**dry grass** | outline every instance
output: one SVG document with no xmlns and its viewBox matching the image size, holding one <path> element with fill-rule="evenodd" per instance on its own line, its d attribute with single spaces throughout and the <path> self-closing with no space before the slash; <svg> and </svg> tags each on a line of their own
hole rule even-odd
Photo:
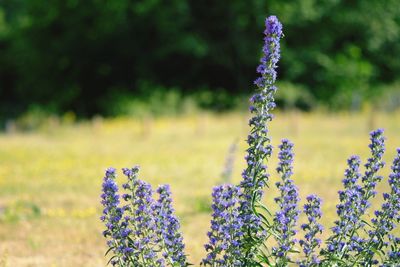
<svg viewBox="0 0 400 267">
<path fill-rule="evenodd" d="M 247 132 L 246 115 L 235 113 L 222 115 L 202 114 L 187 117 L 139 121 L 128 119 L 116 119 L 65 127 L 51 128 L 36 133 L 5 135 L 0 135 L 0 266 L 104 266 L 106 261 L 103 255 L 106 248 L 101 234 L 102 226 L 98 218 L 101 212 L 99 198 L 103 172 L 106 167 L 113 166 L 119 168 L 138 164 L 142 166 L 141 177 L 156 186 L 161 183 L 171 183 L 177 212 L 182 221 L 187 250 L 192 262 L 197 264 L 204 253 L 203 249 L 210 218 L 207 206 L 210 200 L 211 188 L 219 182 L 228 148 L 237 137 L 240 141 L 234 172 L 234 182 L 240 181 Z M 355 153 L 360 154 L 363 160 L 368 156 L 368 134 L 372 124 L 385 128 L 389 148 L 385 158 L 388 163 L 393 159 L 395 147 L 400 147 L 400 114 L 375 114 L 374 123 L 367 117 L 361 114 L 278 114 L 270 128 L 275 148 L 281 138 L 288 137 L 295 143 L 296 160 L 294 177 L 303 197 L 313 191 L 324 198 L 324 224 L 329 227 L 335 218 L 335 207 L 346 158 Z M 266 195 L 266 201 L 273 208 L 272 198 L 275 192 L 272 188 Z M 276 152 L 269 166 L 275 180 Z"/>
</svg>

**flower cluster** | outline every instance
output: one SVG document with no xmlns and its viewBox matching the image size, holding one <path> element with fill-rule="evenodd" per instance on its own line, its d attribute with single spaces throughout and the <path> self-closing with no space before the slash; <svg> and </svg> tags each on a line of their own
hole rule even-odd
<svg viewBox="0 0 400 267">
<path fill-rule="evenodd" d="M 244 234 L 242 231 L 243 225 L 243 220 L 239 213 L 239 199 L 241 195 L 239 187 L 231 185 L 222 185 L 214 188 L 212 195 L 213 199 L 212 207 L 213 211 L 211 223 L 211 231 L 208 232 L 209 242 L 205 247 L 208 253 L 205 259 L 203 259 L 202 264 L 206 266 L 243 266 L 241 260 L 240 242 Z"/>
<path fill-rule="evenodd" d="M 108 244 L 114 255 L 110 261 L 113 265 L 143 267 L 152 266 L 156 267 L 173 266 L 187 266 L 186 258 L 184 251 L 183 239 L 179 231 L 180 225 L 178 220 L 175 216 L 171 204 L 172 200 L 168 186 L 160 186 L 158 190 L 159 196 L 158 202 L 153 199 L 153 192 L 151 185 L 137 178 L 139 167 L 125 168 L 122 171 L 129 181 L 122 185 L 126 192 L 122 197 L 126 205 L 120 207 L 120 197 L 118 194 L 118 187 L 115 181 L 115 169 L 111 168 L 106 171 L 106 176 L 103 185 L 102 203 L 104 207 L 104 214 L 100 219 L 105 222 L 107 230 L 103 233 L 106 237 L 111 236 Z"/>
<path fill-rule="evenodd" d="M 184 248 L 185 248 L 182 235 L 179 231 L 180 227 L 180 222 L 174 214 L 174 210 L 172 206 L 172 202 L 171 193 L 169 185 L 161 185 L 157 190 L 159 197 L 155 206 L 156 218 L 156 222 L 159 236 L 161 237 L 161 241 L 163 244 L 163 250 L 164 248 L 163 256 L 166 260 L 170 262 L 171 266 L 186 266 L 186 256 L 184 253 Z"/>
<path fill-rule="evenodd" d="M 329 255 L 332 257 L 342 258 L 348 256 L 343 252 L 348 246 L 354 247 L 357 245 L 351 237 L 356 225 L 360 223 L 359 212 L 361 208 L 363 200 L 363 189 L 358 183 L 361 176 L 359 169 L 361 162 L 358 156 L 352 156 L 347 160 L 348 167 L 345 171 L 345 177 L 343 180 L 344 190 L 339 191 L 339 198 L 340 202 L 337 206 L 337 213 L 339 217 L 339 220 L 335 221 L 335 225 L 332 229 L 334 235 L 328 239 L 328 247 Z"/>
<path fill-rule="evenodd" d="M 159 249 L 160 238 L 157 234 L 157 230 L 154 213 L 154 201 L 152 197 L 152 190 L 150 184 L 138 179 L 132 200 L 132 205 L 133 211 L 130 220 L 134 229 L 134 248 L 141 256 L 144 266 L 164 266 L 164 261 L 156 253 Z"/>
<path fill-rule="evenodd" d="M 383 168 L 385 164 L 382 160 L 383 155 L 385 151 L 385 138 L 383 135 L 383 130 L 381 129 L 370 132 L 370 138 L 371 142 L 369 146 L 372 154 L 365 165 L 366 170 L 362 180 L 364 187 L 366 200 L 376 195 L 375 187 L 378 182 L 382 180 L 383 177 L 377 174 L 379 170 Z M 369 207 L 367 205 L 365 208 Z"/>
<path fill-rule="evenodd" d="M 284 139 L 279 147 L 280 150 L 279 155 L 279 163 L 276 171 L 281 175 L 281 181 L 276 183 L 277 187 L 280 192 L 280 197 L 275 198 L 275 202 L 279 205 L 279 209 L 276 213 L 274 219 L 274 228 L 277 246 L 272 248 L 273 255 L 276 259 L 276 266 L 285 266 L 292 261 L 288 254 L 292 251 L 296 241 L 294 237 L 296 233 L 295 227 L 300 213 L 298 209 L 298 200 L 299 202 L 298 190 L 294 184 L 293 180 L 290 179 L 293 173 L 293 166 L 292 166 L 294 154 L 293 153 L 293 145 L 289 140 Z"/>
<path fill-rule="evenodd" d="M 346 190 L 338 192 L 341 202 L 338 206 L 339 221 L 336 221 L 336 225 L 333 229 L 334 235 L 327 240 L 328 248 L 325 252 L 325 263 L 331 263 L 337 261 L 354 266 L 372 266 L 380 263 L 391 262 L 392 260 L 383 260 L 381 254 L 388 245 L 396 242 L 388 240 L 389 234 L 396 226 L 398 222 L 399 206 L 398 201 L 400 197 L 399 190 L 400 185 L 398 176 L 400 160 L 399 155 L 395 158 L 392 168 L 393 172 L 389 177 L 389 184 L 392 192 L 384 194 L 384 201 L 381 210 L 375 211 L 376 218 L 372 219 L 371 225 L 365 223 L 363 216 L 370 205 L 369 199 L 376 195 L 375 189 L 378 182 L 383 178 L 377 174 L 384 165 L 382 158 L 385 149 L 384 142 L 383 130 L 379 129 L 371 133 L 371 142 L 370 147 L 372 156 L 367 161 L 365 165 L 366 170 L 360 184 L 359 178 L 362 176 L 359 171 L 360 161 L 358 157 L 354 156 L 349 159 L 348 163 L 349 167 L 345 173 L 346 178 L 343 181 Z"/>
<path fill-rule="evenodd" d="M 392 167 L 392 172 L 389 176 L 389 181 L 388 181 L 391 191 L 383 194 L 384 202 L 380 210 L 375 211 L 375 217 L 371 221 L 373 229 L 368 231 L 369 238 L 364 253 L 360 253 L 360 257 L 363 258 L 362 262 L 366 267 L 378 262 L 374 258 L 376 251 L 380 251 L 389 244 L 386 239 L 387 236 L 390 239 L 388 235 L 396 226 L 400 219 L 400 149 L 398 149 L 396 158 L 394 159 Z M 391 252 L 388 257 L 392 258 L 395 253 Z M 392 238 L 395 244 L 397 239 L 392 237 Z"/>
<path fill-rule="evenodd" d="M 298 243 L 295 238 L 297 222 L 300 215 L 298 190 L 291 178 L 293 174 L 293 144 L 285 138 L 280 145 L 279 160 L 277 170 L 281 180 L 276 184 L 280 194 L 275 200 L 279 208 L 274 215 L 262 203 L 263 194 L 269 179 L 266 162 L 273 155 L 268 125 L 272 118 L 271 110 L 275 107 L 274 96 L 277 64 L 280 56 L 280 40 L 283 36 L 281 24 L 275 16 L 267 17 L 262 60 L 256 71 L 261 75 L 255 82 L 258 88 L 256 93 L 251 99 L 251 109 L 252 117 L 249 122 L 251 129 L 247 140 L 248 146 L 246 158 L 247 166 L 243 172 L 240 185 L 231 185 L 227 184 L 215 187 L 212 194 L 213 199 L 211 229 L 208 233 L 208 242 L 205 246 L 207 254 L 200 264 L 215 267 L 239 267 L 268 266 L 284 267 L 295 264 L 302 267 L 329 266 L 400 266 L 400 239 L 394 231 L 400 221 L 400 149 L 397 150 L 389 180 L 390 191 L 383 195 L 384 200 L 380 210 L 375 211 L 375 217 L 368 223 L 365 215 L 372 199 L 376 194 L 377 184 L 384 178 L 377 173 L 384 167 L 383 156 L 385 149 L 385 140 L 382 129 L 371 132 L 370 144 L 371 156 L 367 161 L 364 174 L 360 171 L 361 161 L 358 156 L 352 156 L 348 159 L 343 181 L 344 190 L 339 191 L 339 203 L 336 207 L 338 216 L 330 236 L 320 251 L 321 241 L 317 236 L 322 233 L 323 227 L 318 221 L 321 217 L 321 199 L 314 195 L 308 196 L 303 211 L 307 218 L 306 222 L 300 227 L 304 234 Z M 106 170 L 102 189 L 101 202 L 104 207 L 101 218 L 106 228 L 104 232 L 111 255 L 110 263 L 115 266 L 140 267 L 181 267 L 190 265 L 184 252 L 184 245 L 179 222 L 174 213 L 169 185 L 162 185 L 156 191 L 159 197 L 154 201 L 151 185 L 138 179 L 138 167 L 122 169 L 128 180 L 123 186 L 126 192 L 120 197 L 116 180 L 116 171 L 112 167 Z M 296 244 L 301 246 L 302 256 L 295 258 L 292 253 L 297 252 Z M 231 176 L 232 160 L 228 160 L 226 176 Z M 269 237 L 274 237 L 276 245 L 270 248 Z"/>
<path fill-rule="evenodd" d="M 116 176 L 114 167 L 106 170 L 106 171 L 102 187 L 103 193 L 101 196 L 103 207 L 104 205 L 103 214 L 100 219 L 105 223 L 106 229 L 103 233 L 104 237 L 109 238 L 107 242 L 109 247 L 113 252 L 115 256 L 110 261 L 112 265 L 116 265 L 126 261 L 130 256 L 130 250 L 126 234 L 129 231 L 126 226 L 125 220 L 122 219 L 125 209 L 120 207 L 119 208 L 120 200 L 120 196 L 118 192 L 118 187 L 115 181 Z"/>
<path fill-rule="evenodd" d="M 323 232 L 323 226 L 317 222 L 322 217 L 321 206 L 321 200 L 318 196 L 314 195 L 308 195 L 306 201 L 307 199 L 307 204 L 304 205 L 304 212 L 307 216 L 307 223 L 302 224 L 301 228 L 305 233 L 304 238 L 299 241 L 300 245 L 302 246 L 305 257 L 306 258 L 298 262 L 300 267 L 306 267 L 317 266 L 320 262 L 320 261 L 315 250 L 321 245 L 321 240 L 315 236 Z"/>
</svg>

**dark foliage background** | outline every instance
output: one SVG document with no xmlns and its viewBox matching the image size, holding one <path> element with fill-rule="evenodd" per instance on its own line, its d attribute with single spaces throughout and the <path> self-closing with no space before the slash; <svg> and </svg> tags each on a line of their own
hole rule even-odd
<svg viewBox="0 0 400 267">
<path fill-rule="evenodd" d="M 328 0 L 324 1 L 310 0 L 245 0 L 194 1 L 186 0 L 81 0 L 0 0 L 0 118 L 14 117 L 35 108 L 57 113 L 72 111 L 80 116 L 91 116 L 95 114 L 109 115 L 112 106 L 121 99 L 148 99 L 153 93 L 173 90 L 182 95 L 198 96 L 200 92 L 208 92 L 208 108 L 229 108 L 234 96 L 244 95 L 251 91 L 252 80 L 256 77 L 255 68 L 259 57 L 264 19 L 268 14 L 276 14 L 284 24 L 283 56 L 280 68 L 280 79 L 286 81 L 297 95 L 307 95 L 318 103 L 328 104 L 332 108 L 345 108 L 356 106 L 398 83 L 400 68 L 400 0 Z"/>
</svg>

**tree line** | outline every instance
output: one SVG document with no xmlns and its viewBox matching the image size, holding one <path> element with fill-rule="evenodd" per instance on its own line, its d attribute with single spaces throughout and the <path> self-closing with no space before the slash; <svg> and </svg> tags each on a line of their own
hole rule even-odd
<svg viewBox="0 0 400 267">
<path fill-rule="evenodd" d="M 222 92 L 233 96 L 248 94 L 252 89 L 251 84 L 256 76 L 255 70 L 261 51 L 260 41 L 265 17 L 271 14 L 277 15 L 284 25 L 285 37 L 282 42 L 283 57 L 278 70 L 280 78 L 309 94 L 320 103 L 327 104 L 333 108 L 346 108 L 380 93 L 383 87 L 397 82 L 400 69 L 400 2 L 396 0 L 329 0 L 325 1 L 309 0 L 246 0 L 193 1 L 187 0 L 116 0 L 111 1 L 93 0 L 57 0 L 47 1 L 1 0 L 0 8 L 0 117 L 15 117 L 33 107 L 39 107 L 54 113 L 72 111 L 80 116 L 104 115 L 118 97 L 144 98 L 158 90 L 174 89 L 185 95 L 208 90 L 212 96 Z"/>
</svg>

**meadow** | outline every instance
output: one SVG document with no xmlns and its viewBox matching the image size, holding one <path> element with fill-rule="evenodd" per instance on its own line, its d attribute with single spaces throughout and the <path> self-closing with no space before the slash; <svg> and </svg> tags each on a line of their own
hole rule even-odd
<svg viewBox="0 0 400 267">
<path fill-rule="evenodd" d="M 103 256 L 106 249 L 105 241 L 101 233 L 104 227 L 99 219 L 102 208 L 99 202 L 103 173 L 109 165 L 118 168 L 141 165 L 140 177 L 154 185 L 167 183 L 171 184 L 175 208 L 180 219 L 190 261 L 197 266 L 204 254 L 203 244 L 207 241 L 206 233 L 209 228 L 211 195 L 211 188 L 220 183 L 228 150 L 232 143 L 238 140 L 232 182 L 238 182 L 245 163 L 244 159 L 245 141 L 249 128 L 247 124 L 249 113 L 234 112 L 224 114 L 200 113 L 175 117 L 135 119 L 131 118 L 101 119 L 68 125 L 50 124 L 34 132 L 0 134 L 0 266 L 105 266 L 107 259 Z M 348 156 L 358 153 L 364 161 L 369 155 L 369 131 L 375 128 L 384 128 L 387 139 L 387 151 L 384 158 L 389 166 L 393 159 L 396 147 L 400 147 L 400 113 L 340 113 L 332 114 L 323 112 L 305 113 L 278 113 L 270 126 L 273 146 L 276 147 L 282 138 L 288 138 L 295 143 L 295 154 L 294 179 L 300 190 L 301 204 L 307 194 L 316 193 L 323 198 L 323 223 L 327 236 L 336 217 L 337 192 L 341 187 L 341 181 Z M 272 185 L 276 179 L 277 153 L 275 149 L 272 160 L 268 164 Z M 273 198 L 278 191 L 272 186 L 267 191 L 265 202 L 274 210 Z M 385 180 L 379 190 L 387 188 Z M 387 176 L 389 167 L 382 172 Z M 381 200 L 381 195 L 374 202 Z"/>
</svg>

